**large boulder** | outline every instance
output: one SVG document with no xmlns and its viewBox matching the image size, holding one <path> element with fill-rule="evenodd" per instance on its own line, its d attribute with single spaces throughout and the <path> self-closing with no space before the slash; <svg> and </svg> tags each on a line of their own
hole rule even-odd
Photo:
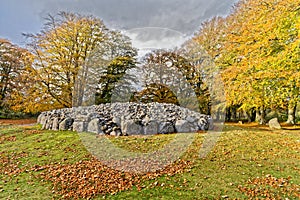
<svg viewBox="0 0 300 200">
<path fill-rule="evenodd" d="M 88 123 L 87 130 L 88 132 L 100 134 L 100 135 L 104 134 L 102 130 L 100 128 L 100 119 L 96 118 L 92 120 Z"/>
<path fill-rule="evenodd" d="M 175 132 L 175 128 L 173 124 L 170 122 L 164 121 L 160 123 L 158 129 L 158 133 L 162 134 L 173 133 Z"/>
<path fill-rule="evenodd" d="M 52 125 L 52 130 L 56 131 L 59 130 L 59 119 L 60 118 L 57 117 L 53 118 Z"/>
<path fill-rule="evenodd" d="M 187 133 L 194 132 L 198 130 L 198 128 L 195 124 L 190 122 L 186 120 L 177 120 L 175 124 L 175 128 L 178 133 Z"/>
<path fill-rule="evenodd" d="M 146 135 L 150 135 L 157 134 L 158 132 L 158 128 L 159 126 L 157 121 L 150 121 L 145 127 L 144 125 L 144 129 L 143 133 Z"/>
<path fill-rule="evenodd" d="M 130 120 L 123 122 L 122 127 L 123 125 L 122 129 L 124 134 L 130 135 L 134 135 L 143 134 L 143 128 L 139 123 L 138 121 Z"/>
<path fill-rule="evenodd" d="M 73 126 L 73 131 L 80 132 L 86 132 L 87 130 L 87 125 L 89 125 L 85 122 L 81 121 L 74 121 Z"/>
<path fill-rule="evenodd" d="M 65 131 L 66 130 L 72 130 L 73 119 L 69 117 L 65 118 L 62 122 L 59 123 L 59 130 Z"/>
<path fill-rule="evenodd" d="M 279 122 L 278 123 L 278 118 L 274 118 L 270 120 L 269 123 L 269 128 L 272 129 L 278 129 L 276 130 L 281 129 L 282 129 L 282 128 Z"/>
</svg>

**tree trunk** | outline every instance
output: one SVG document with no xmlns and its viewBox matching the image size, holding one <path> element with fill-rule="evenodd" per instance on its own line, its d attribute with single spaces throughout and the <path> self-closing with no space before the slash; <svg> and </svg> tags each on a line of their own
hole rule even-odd
<svg viewBox="0 0 300 200">
<path fill-rule="evenodd" d="M 227 107 L 226 110 L 225 121 L 228 122 L 231 120 L 231 111 L 230 107 Z"/>
<path fill-rule="evenodd" d="M 288 118 L 286 123 L 291 124 L 295 124 L 296 122 L 296 112 L 297 104 L 289 106 L 288 111 Z"/>
<path fill-rule="evenodd" d="M 254 122 L 255 121 L 256 113 L 256 109 L 252 108 L 249 112 L 249 118 L 250 122 Z"/>
<path fill-rule="evenodd" d="M 251 119 L 251 115 L 250 111 L 245 111 L 245 115 L 247 119 L 248 123 L 252 122 Z"/>
<path fill-rule="evenodd" d="M 265 125 L 266 123 L 266 110 L 262 107 L 258 109 L 257 108 L 256 115 L 256 121 L 261 125 Z"/>
<path fill-rule="evenodd" d="M 231 120 L 234 122 L 238 121 L 237 120 L 237 110 L 236 106 L 232 106 L 231 109 Z"/>
<path fill-rule="evenodd" d="M 220 108 L 218 108 L 216 112 L 215 121 L 219 121 L 220 119 Z"/>
</svg>

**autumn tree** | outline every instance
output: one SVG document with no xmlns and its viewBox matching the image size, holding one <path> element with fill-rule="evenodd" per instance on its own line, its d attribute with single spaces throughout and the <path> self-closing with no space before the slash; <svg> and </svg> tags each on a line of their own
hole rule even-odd
<svg viewBox="0 0 300 200">
<path fill-rule="evenodd" d="M 299 90 L 297 86 L 299 79 L 292 75 L 299 73 L 299 50 L 293 49 L 299 44 L 298 31 L 296 27 L 299 22 L 299 9 L 297 12 L 297 2 L 293 0 L 289 1 L 280 1 L 276 2 L 271 0 L 259 1 L 252 0 L 240 3 L 236 9 L 237 13 L 234 17 L 234 22 L 231 26 L 227 35 L 226 51 L 234 52 L 230 66 L 224 70 L 224 80 L 227 82 L 229 98 L 237 100 L 245 108 L 252 106 L 257 108 L 257 113 L 260 114 L 260 123 L 265 123 L 266 109 L 272 109 L 285 108 L 288 104 L 299 100 Z M 224 54 L 224 60 L 228 60 Z M 235 93 L 239 93 L 238 98 Z"/>
<path fill-rule="evenodd" d="M 197 43 L 206 49 L 206 50 L 214 59 L 216 64 L 221 70 L 226 92 L 227 106 L 232 107 L 248 112 L 255 109 L 260 123 L 266 123 L 266 115 L 267 110 L 274 110 L 290 108 L 290 122 L 294 123 L 294 115 L 296 106 L 299 101 L 299 12 L 299 3 L 295 0 L 281 1 L 267 0 L 260 1 L 256 0 L 245 0 L 239 2 L 234 8 L 232 14 L 223 19 L 219 18 L 215 18 L 203 24 L 202 28 L 193 39 Z M 212 38 L 207 42 L 207 38 Z"/>
<path fill-rule="evenodd" d="M 203 81 L 203 78 L 200 70 L 193 65 L 190 61 L 178 52 L 175 51 L 157 50 L 146 55 L 144 59 L 145 64 L 144 66 L 144 70 L 147 71 L 148 76 L 145 80 L 147 91 L 151 91 L 154 89 L 164 89 L 164 87 L 153 87 L 152 83 L 154 83 L 165 86 L 174 84 L 177 87 L 170 88 L 173 93 L 182 97 L 178 99 L 181 105 L 188 104 L 194 104 L 195 108 L 199 109 L 200 112 L 210 114 L 210 102 L 209 93 L 207 87 Z M 198 102 L 188 102 L 190 98 L 194 94 Z M 159 76 L 152 76 L 151 70 L 156 74 Z M 152 92 L 152 94 L 161 94 L 162 92 L 157 91 L 156 93 Z M 178 78 L 178 76 L 182 76 L 182 78 Z M 158 96 L 155 98 L 160 99 Z M 177 77 L 176 75 L 177 70 Z"/>
<path fill-rule="evenodd" d="M 31 68 L 32 58 L 31 54 L 25 49 L 19 47 L 13 44 L 7 40 L 0 39 L 0 110 L 9 110 L 13 109 L 16 110 L 20 110 L 15 108 L 14 100 L 16 96 L 16 93 L 20 92 L 25 86 L 25 84 L 31 84 L 30 79 L 25 79 L 28 74 L 28 70 Z"/>
<path fill-rule="evenodd" d="M 107 29 L 103 22 L 99 19 L 92 16 L 84 16 L 77 14 L 62 12 L 55 16 L 49 15 L 44 27 L 40 33 L 36 34 L 26 34 L 31 41 L 29 45 L 30 49 L 35 57 L 34 68 L 40 84 L 40 90 L 52 97 L 47 99 L 52 106 L 47 109 L 64 107 L 81 106 L 93 96 L 89 92 L 95 92 L 96 85 L 99 80 L 100 72 L 103 72 L 102 68 L 110 65 L 112 61 L 118 57 L 125 56 L 124 52 L 130 51 L 134 52 L 127 39 L 122 38 L 121 34 Z M 131 57 L 135 53 L 129 53 L 125 55 Z M 125 46 L 119 42 L 126 42 Z"/>
<path fill-rule="evenodd" d="M 98 65 L 99 61 L 102 62 L 101 56 L 97 56 L 100 54 L 105 55 L 107 64 L 102 66 L 100 69 L 98 66 L 98 76 L 97 78 L 95 98 L 96 104 L 105 103 L 111 103 L 112 93 L 115 88 L 117 83 L 120 81 L 127 71 L 136 67 L 137 61 L 136 63 L 137 49 L 133 48 L 129 37 L 121 34 L 120 32 L 114 31 L 109 34 L 109 38 L 110 37 L 108 41 L 94 52 L 94 56 L 91 60 L 92 64 L 90 65 Z M 127 79 L 132 79 L 132 77 L 127 77 Z"/>
<path fill-rule="evenodd" d="M 217 52 L 211 51 L 210 52 L 206 51 L 206 47 L 211 46 L 213 42 L 212 39 L 206 38 L 206 35 L 214 35 L 209 32 L 215 29 L 210 29 L 205 35 L 202 41 L 196 41 L 195 38 L 187 41 L 180 47 L 179 52 L 190 64 L 201 78 L 201 87 L 203 91 L 201 95 L 197 97 L 203 99 L 198 102 L 203 102 L 209 100 L 208 104 L 210 112 L 209 114 L 213 116 L 216 121 L 224 121 L 224 116 L 226 105 L 226 101 L 224 93 L 224 88 L 220 74 L 220 70 L 215 63 L 216 58 L 218 57 Z M 218 49 L 217 40 L 215 40 L 216 44 L 216 48 Z M 205 44 L 207 46 L 201 46 Z"/>
<path fill-rule="evenodd" d="M 134 93 L 131 98 L 130 100 L 133 102 L 137 102 L 148 103 L 153 102 L 164 103 L 168 103 L 172 104 L 179 105 L 179 102 L 176 96 L 167 86 L 160 84 L 155 83 L 151 83 L 143 90 L 139 92 Z"/>
</svg>

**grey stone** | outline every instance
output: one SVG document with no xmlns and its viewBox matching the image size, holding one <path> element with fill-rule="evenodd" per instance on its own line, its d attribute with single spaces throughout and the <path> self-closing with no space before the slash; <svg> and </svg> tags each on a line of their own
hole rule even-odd
<svg viewBox="0 0 300 200">
<path fill-rule="evenodd" d="M 269 123 L 269 128 L 272 129 L 282 129 L 282 128 L 279 122 L 278 123 L 278 118 L 274 118 L 270 120 Z"/>
<path fill-rule="evenodd" d="M 112 136 L 121 136 L 122 134 L 123 133 L 119 130 L 114 130 L 116 131 L 113 131 L 109 134 Z"/>
<path fill-rule="evenodd" d="M 117 116 L 113 117 L 112 122 L 116 124 L 120 127 L 121 127 L 121 118 L 119 117 L 115 117 Z"/>
<path fill-rule="evenodd" d="M 151 121 L 145 126 L 144 127 L 144 134 L 146 135 L 150 135 L 157 134 L 158 132 L 158 125 L 157 121 Z"/>
<path fill-rule="evenodd" d="M 46 125 L 45 123 L 45 128 L 43 129 L 50 130 L 51 130 L 52 126 L 52 119 L 48 119 Z"/>
<path fill-rule="evenodd" d="M 181 133 L 187 133 L 192 132 L 191 124 L 192 126 L 192 124 L 185 120 L 177 120 L 175 124 L 175 126 L 176 132 Z"/>
<path fill-rule="evenodd" d="M 122 129 L 124 133 L 130 135 L 134 135 L 143 134 L 143 129 L 141 125 L 137 122 L 133 120 L 129 120 L 125 122 L 124 121 L 123 128 L 124 129 Z"/>
<path fill-rule="evenodd" d="M 48 130 L 46 129 L 47 123 L 47 121 L 44 121 L 46 122 L 42 124 L 42 130 Z"/>
<path fill-rule="evenodd" d="M 107 125 L 104 125 L 100 126 L 100 128 L 103 132 L 104 131 L 108 129 L 108 126 Z"/>
<path fill-rule="evenodd" d="M 100 128 L 100 126 L 99 121 L 101 121 L 97 118 L 92 120 L 88 123 L 87 130 L 87 131 L 92 133 L 103 134 L 103 132 Z"/>
<path fill-rule="evenodd" d="M 75 121 L 73 124 L 73 131 L 79 132 L 83 132 L 87 131 L 87 122 L 79 121 Z"/>
<path fill-rule="evenodd" d="M 43 131 L 45 129 L 46 129 L 47 120 L 47 116 L 42 114 L 41 119 L 40 117 L 40 122 L 39 122 L 42 126 Z"/>
<path fill-rule="evenodd" d="M 163 134 L 172 133 L 176 132 L 175 131 L 174 125 L 170 122 L 161 122 L 159 125 L 158 133 Z"/>
<path fill-rule="evenodd" d="M 208 127 L 209 125 L 208 129 L 204 129 L 207 130 L 213 130 L 214 128 L 214 122 L 212 117 L 208 116 L 207 122 L 208 120 Z"/>
<path fill-rule="evenodd" d="M 198 125 L 199 130 L 208 130 L 209 128 L 209 124 L 205 118 L 201 117 L 198 121 L 197 125 Z"/>
<path fill-rule="evenodd" d="M 189 115 L 186 119 L 189 123 L 193 123 L 197 121 L 197 118 L 190 116 Z"/>
<path fill-rule="evenodd" d="M 147 125 L 149 123 L 151 119 L 150 120 L 149 116 L 145 116 L 143 120 L 142 119 L 143 124 Z"/>
<path fill-rule="evenodd" d="M 61 131 L 67 130 L 71 130 L 71 125 L 72 127 L 73 122 L 72 118 L 66 118 L 61 122 L 59 124 L 59 130 L 63 130 Z"/>
<path fill-rule="evenodd" d="M 52 130 L 56 131 L 59 130 L 59 119 L 60 118 L 56 117 L 53 119 L 52 126 Z"/>
<path fill-rule="evenodd" d="M 212 126 L 212 121 L 210 116 L 200 114 L 191 110 L 171 104 L 159 103 L 150 103 L 146 104 L 138 103 L 114 103 L 110 104 L 104 104 L 86 107 L 80 107 L 68 108 L 44 112 L 39 116 L 38 121 L 42 124 L 44 129 L 57 129 L 57 124 L 59 121 L 58 130 L 74 130 L 79 132 L 86 131 L 101 133 L 95 124 L 99 121 L 99 127 L 105 134 L 114 135 L 124 134 L 122 135 L 141 134 L 170 133 L 177 132 L 191 132 L 199 130 L 206 130 Z"/>
<path fill-rule="evenodd" d="M 85 115 L 76 115 L 76 117 L 75 121 L 81 121 L 88 122 L 90 120 L 89 116 Z"/>
<path fill-rule="evenodd" d="M 44 113 L 42 113 L 38 116 L 37 121 L 38 124 L 44 124 L 40 122 L 43 121 L 40 119 L 44 118 Z"/>
</svg>

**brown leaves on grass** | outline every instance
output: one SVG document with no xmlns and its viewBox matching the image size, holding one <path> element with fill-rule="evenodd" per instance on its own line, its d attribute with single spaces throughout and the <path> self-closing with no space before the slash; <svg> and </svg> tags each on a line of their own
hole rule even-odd
<svg viewBox="0 0 300 200">
<path fill-rule="evenodd" d="M 129 189 L 136 185 L 139 189 L 141 181 L 145 180 L 154 179 L 164 174 L 171 176 L 178 173 L 182 173 L 187 168 L 191 167 L 191 163 L 181 160 L 174 164 L 167 167 L 160 171 L 147 173 L 142 175 L 133 173 L 119 171 L 108 167 L 96 159 L 92 157 L 90 160 L 77 162 L 73 164 L 62 165 L 58 164 L 45 166 L 35 166 L 30 170 L 37 171 L 43 170 L 40 174 L 40 178 L 44 180 L 51 181 L 53 184 L 52 192 L 63 196 L 63 198 L 72 198 L 76 199 L 83 198 L 91 198 L 96 195 L 103 194 L 101 195 L 112 194 Z"/>
<path fill-rule="evenodd" d="M 46 171 L 44 171 L 40 174 L 42 179 L 48 180 L 52 182 L 53 186 L 52 190 L 53 192 L 61 195 L 65 198 L 90 198 L 98 194 L 115 193 L 130 188 L 137 181 L 137 177 L 131 174 L 115 171 L 101 164 L 99 161 L 93 159 L 88 161 L 81 161 L 74 164 L 60 165 L 52 165 L 48 166 Z M 45 168 L 37 166 L 35 170 L 39 170 Z"/>
<path fill-rule="evenodd" d="M 4 135 L 0 137 L 0 144 L 2 144 L 6 142 L 15 142 L 17 140 L 17 136 L 15 135 L 10 135 L 6 136 Z M 43 132 L 40 130 L 27 130 L 25 131 L 19 132 L 26 135 L 27 136 L 36 134 L 40 134 Z"/>
<path fill-rule="evenodd" d="M 8 142 L 12 142 L 16 141 L 16 136 L 3 136 L 1 137 L 0 138 L 0 144 L 1 144 L 8 141 Z"/>
<path fill-rule="evenodd" d="M 247 195 L 249 199 L 263 198 L 270 199 L 282 199 L 282 197 L 300 198 L 300 185 L 293 184 L 291 180 L 291 177 L 285 178 L 277 178 L 270 175 L 265 176 L 267 177 L 261 177 L 263 178 L 258 177 L 250 180 L 249 179 L 246 186 L 238 186 L 239 190 Z"/>
<path fill-rule="evenodd" d="M 0 125 L 18 125 L 31 124 L 36 123 L 36 119 L 0 119 Z"/>
<path fill-rule="evenodd" d="M 0 152 L 0 173 L 11 176 L 11 175 L 15 175 L 20 173 L 26 170 L 23 168 L 19 166 L 20 162 L 21 161 L 17 161 L 21 158 L 27 157 L 28 155 L 28 154 L 24 152 L 18 153 L 13 153 L 8 156 Z"/>
<path fill-rule="evenodd" d="M 42 131 L 40 130 L 27 130 L 23 132 L 27 135 L 41 134 L 42 134 Z"/>
</svg>

